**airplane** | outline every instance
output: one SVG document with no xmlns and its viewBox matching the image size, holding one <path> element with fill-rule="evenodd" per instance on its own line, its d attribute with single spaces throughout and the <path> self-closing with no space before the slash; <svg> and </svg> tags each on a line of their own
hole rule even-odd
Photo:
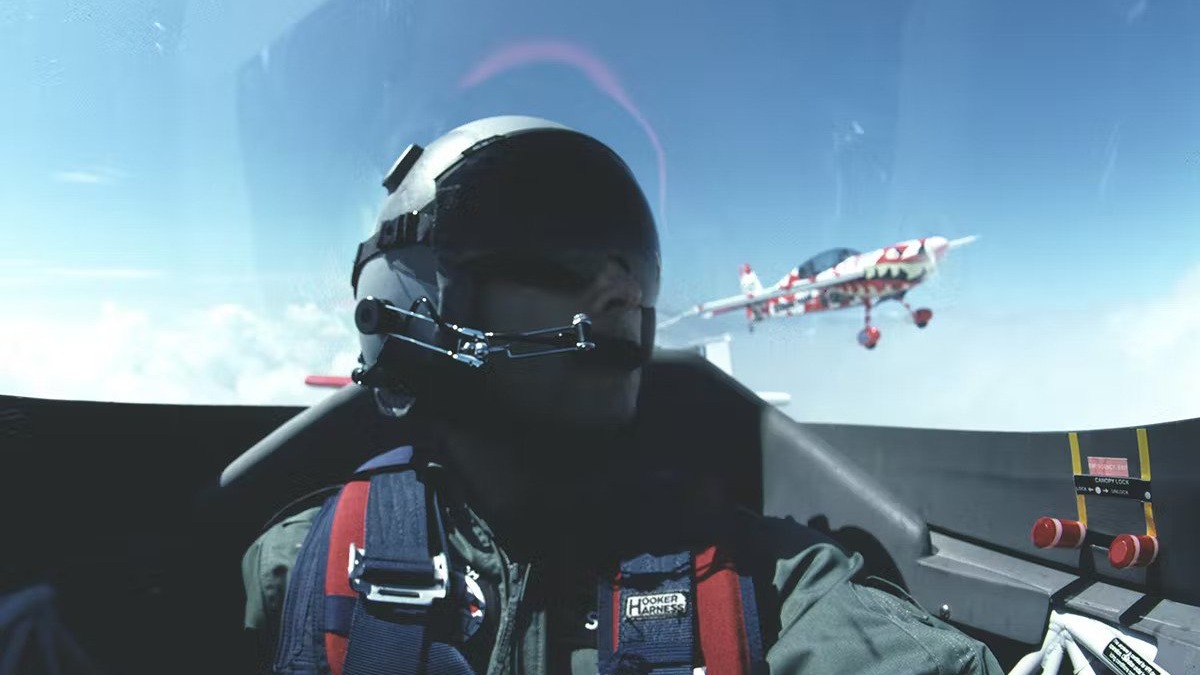
<svg viewBox="0 0 1200 675">
<path fill-rule="evenodd" d="M 913 309 L 905 300 L 906 293 L 930 277 L 947 252 L 975 241 L 974 235 L 952 240 L 939 236 L 912 239 L 864 253 L 845 248 L 830 249 L 816 255 L 794 269 L 772 286 L 764 288 L 749 264 L 743 264 L 740 270 L 741 294 L 697 305 L 683 313 L 659 324 L 661 330 L 687 317 L 696 316 L 708 318 L 744 309 L 752 333 L 754 324 L 771 317 L 800 315 L 861 305 L 865 307 L 865 326 L 857 336 L 858 342 L 867 349 L 875 349 L 881 337 L 881 329 L 871 324 L 871 309 L 886 300 L 899 301 L 909 312 L 917 328 L 926 328 L 934 313 L 928 308 Z"/>
</svg>

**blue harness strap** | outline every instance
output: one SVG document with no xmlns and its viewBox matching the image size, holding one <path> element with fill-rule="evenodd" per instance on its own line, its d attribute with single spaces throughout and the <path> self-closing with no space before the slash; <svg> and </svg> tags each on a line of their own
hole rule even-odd
<svg viewBox="0 0 1200 675">
<path fill-rule="evenodd" d="M 756 675 L 767 672 L 762 632 L 752 576 L 736 571 L 732 561 L 718 553 L 719 547 L 710 547 L 697 553 L 679 552 L 660 556 L 642 555 L 623 562 L 615 580 L 602 580 L 598 587 L 598 633 L 599 671 L 601 675 L 692 675 L 695 666 L 703 663 L 711 675 Z"/>
<path fill-rule="evenodd" d="M 365 518 L 365 547 L 351 554 L 350 586 L 358 592 L 351 620 L 343 675 L 415 675 L 422 673 L 453 675 L 474 675 L 463 655 L 451 645 L 432 639 L 428 631 L 435 618 L 436 605 L 451 599 L 448 547 L 435 509 L 437 553 L 431 553 L 427 500 L 436 502 L 431 490 L 427 490 L 410 465 L 412 454 L 410 448 L 391 457 L 383 456 L 370 461 L 361 470 L 372 471 Z"/>
<path fill-rule="evenodd" d="M 463 655 L 443 638 L 441 628 L 453 624 L 442 619 L 453 612 L 459 589 L 447 558 L 449 551 L 436 506 L 436 493 L 419 481 L 411 447 L 401 447 L 378 456 L 363 464 L 337 498 L 328 499 L 302 547 L 288 588 L 276 672 L 298 675 L 418 675 L 475 675 Z M 346 518 L 360 522 L 359 534 L 339 536 L 334 521 Z M 334 586 L 350 586 L 339 593 L 327 593 L 327 574 L 344 575 Z M 348 498 L 354 486 L 365 488 L 365 502 Z M 331 540 L 346 541 L 349 545 L 332 551 Z M 343 646 L 331 652 L 330 644 Z M 435 525 L 432 543 L 430 524 Z"/>
<path fill-rule="evenodd" d="M 274 672 L 283 675 L 321 675 L 328 672 L 324 646 L 320 639 L 325 621 L 324 615 L 328 609 L 323 591 L 329 539 L 337 497 L 333 496 L 326 500 L 311 526 L 294 565 L 286 591 L 281 620 L 281 630 L 273 663 Z"/>
<path fill-rule="evenodd" d="M 739 574 L 739 586 L 741 593 L 741 602 L 743 617 L 744 634 L 748 650 L 750 672 L 755 674 L 768 672 L 765 656 L 764 643 L 753 580 L 749 574 Z"/>
<path fill-rule="evenodd" d="M 601 592 L 601 602 L 609 607 L 602 617 L 616 616 L 615 634 L 610 644 L 602 645 L 600 663 L 601 675 L 692 675 L 695 650 L 695 598 L 693 584 L 693 559 L 691 553 L 685 551 L 662 556 L 646 554 L 621 562 L 618 589 L 612 593 Z"/>
<path fill-rule="evenodd" d="M 376 471 L 388 469 L 401 469 L 411 467 L 413 459 L 414 451 L 413 446 L 401 446 L 375 456 L 356 469 L 355 475 L 364 475 Z"/>
<path fill-rule="evenodd" d="M 693 658 L 695 651 L 695 609 L 691 553 L 685 552 L 661 557 L 643 555 L 622 564 L 622 576 L 631 582 L 622 591 L 622 610 L 625 618 L 620 627 L 620 638 L 625 644 L 624 654 L 634 661 L 650 664 L 655 675 L 691 675 Z M 649 594 L 642 590 L 641 580 L 652 581 L 657 578 L 658 583 Z"/>
</svg>

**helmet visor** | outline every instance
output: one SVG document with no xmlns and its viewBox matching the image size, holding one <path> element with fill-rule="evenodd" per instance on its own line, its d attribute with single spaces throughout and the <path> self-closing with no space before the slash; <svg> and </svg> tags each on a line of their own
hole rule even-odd
<svg viewBox="0 0 1200 675">
<path fill-rule="evenodd" d="M 542 287 L 572 290 L 589 284 L 610 260 L 616 260 L 641 286 L 645 305 L 654 306 L 659 290 L 661 265 L 657 231 L 648 203 L 630 170 L 609 148 L 589 137 L 572 131 L 545 131 L 501 139 L 471 154 L 438 177 L 433 242 L 443 262 Z"/>
</svg>

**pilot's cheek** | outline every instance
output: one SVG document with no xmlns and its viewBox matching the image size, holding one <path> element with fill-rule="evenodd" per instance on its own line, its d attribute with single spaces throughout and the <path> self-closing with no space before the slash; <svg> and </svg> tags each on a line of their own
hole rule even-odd
<svg viewBox="0 0 1200 675">
<path fill-rule="evenodd" d="M 630 309 L 641 307 L 642 291 L 640 284 L 630 275 L 614 263 L 610 263 L 601 273 L 587 293 L 585 299 L 587 312 L 596 316 L 607 315 L 619 315 Z"/>
</svg>

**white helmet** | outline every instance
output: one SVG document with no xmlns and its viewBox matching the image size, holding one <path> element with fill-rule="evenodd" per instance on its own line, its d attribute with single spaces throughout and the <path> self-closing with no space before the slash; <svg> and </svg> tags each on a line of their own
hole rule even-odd
<svg viewBox="0 0 1200 675">
<path fill-rule="evenodd" d="M 520 355 L 574 351 L 635 366 L 646 362 L 654 342 L 654 311 L 661 275 L 659 242 L 652 212 L 632 172 L 614 151 L 594 138 L 551 121 L 521 115 L 481 119 L 453 129 L 424 148 L 410 144 L 382 183 L 388 191 L 375 234 L 359 246 L 351 279 L 358 305 L 356 315 L 362 351 L 355 381 L 406 397 L 431 391 L 453 391 L 486 370 L 486 358 L 493 353 L 516 355 L 509 347 L 518 343 L 541 345 L 541 350 Z M 590 283 L 598 271 L 598 249 L 616 255 L 642 287 L 643 333 L 640 345 L 597 342 L 588 335 L 586 316 L 565 317 L 562 326 L 513 335 L 500 335 L 463 327 L 471 321 L 473 280 L 482 274 L 498 274 L 527 283 L 563 288 Z"/>
</svg>

